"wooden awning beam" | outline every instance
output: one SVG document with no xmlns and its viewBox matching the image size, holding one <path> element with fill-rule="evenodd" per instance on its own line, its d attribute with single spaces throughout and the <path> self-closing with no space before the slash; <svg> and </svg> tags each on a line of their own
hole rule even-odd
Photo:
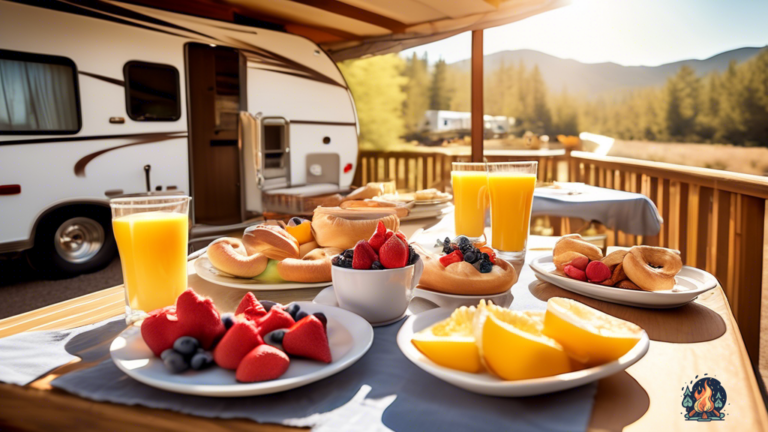
<svg viewBox="0 0 768 432">
<path fill-rule="evenodd" d="M 472 30 L 471 57 L 471 162 L 483 162 L 484 109 L 483 94 L 483 30 Z"/>
</svg>

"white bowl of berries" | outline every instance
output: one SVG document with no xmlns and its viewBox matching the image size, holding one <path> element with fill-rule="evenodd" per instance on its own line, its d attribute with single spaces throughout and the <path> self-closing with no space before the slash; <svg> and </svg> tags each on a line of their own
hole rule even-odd
<svg viewBox="0 0 768 432">
<path fill-rule="evenodd" d="M 413 290 L 419 281 L 424 269 L 423 262 L 402 233 L 389 231 L 380 221 L 376 231 L 370 239 L 359 241 L 354 248 L 345 251 L 332 259 L 332 279 L 336 298 L 340 307 L 355 313 L 372 323 L 381 323 L 395 320 L 405 315 L 409 303 L 413 296 Z"/>
</svg>

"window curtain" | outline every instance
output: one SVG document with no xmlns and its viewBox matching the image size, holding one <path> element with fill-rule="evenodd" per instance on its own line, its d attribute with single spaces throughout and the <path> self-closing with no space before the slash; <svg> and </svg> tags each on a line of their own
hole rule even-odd
<svg viewBox="0 0 768 432">
<path fill-rule="evenodd" d="M 37 63 L 0 59 L 0 131 L 75 131 L 78 127 L 76 101 L 72 67 L 63 65 Z"/>
</svg>

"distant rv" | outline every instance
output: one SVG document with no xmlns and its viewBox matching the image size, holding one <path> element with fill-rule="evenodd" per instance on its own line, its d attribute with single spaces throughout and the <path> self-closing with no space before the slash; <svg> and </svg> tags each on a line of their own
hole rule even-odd
<svg viewBox="0 0 768 432">
<path fill-rule="evenodd" d="M 470 133 L 471 127 L 471 113 L 467 112 L 463 112 L 440 110 L 427 110 L 421 125 L 421 130 L 431 134 L 444 134 L 456 133 L 462 135 Z M 486 138 L 495 137 L 506 136 L 514 125 L 516 120 L 512 117 L 484 115 L 484 133 Z"/>
<path fill-rule="evenodd" d="M 108 202 L 113 197 L 154 194 L 188 194 L 192 197 L 190 238 L 205 239 L 252 224 L 273 196 L 309 196 L 347 191 L 353 179 L 358 152 L 358 124 L 352 94 L 333 60 L 317 44 L 297 35 L 178 14 L 126 3 L 19 0 L 12 2 L 0 1 L 0 254 L 26 251 L 35 268 L 48 268 L 58 277 L 102 269 L 116 254 Z"/>
</svg>

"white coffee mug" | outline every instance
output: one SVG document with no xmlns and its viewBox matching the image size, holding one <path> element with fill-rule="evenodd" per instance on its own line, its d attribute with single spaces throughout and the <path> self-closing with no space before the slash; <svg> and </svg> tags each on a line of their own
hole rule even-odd
<svg viewBox="0 0 768 432">
<path fill-rule="evenodd" d="M 418 283 L 424 269 L 424 262 L 420 259 L 415 264 L 396 269 L 372 270 L 358 270 L 332 266 L 332 276 L 335 295 L 340 307 L 357 314 L 372 323 L 379 323 L 394 320 L 404 315 L 413 296 L 413 290 Z"/>
</svg>

